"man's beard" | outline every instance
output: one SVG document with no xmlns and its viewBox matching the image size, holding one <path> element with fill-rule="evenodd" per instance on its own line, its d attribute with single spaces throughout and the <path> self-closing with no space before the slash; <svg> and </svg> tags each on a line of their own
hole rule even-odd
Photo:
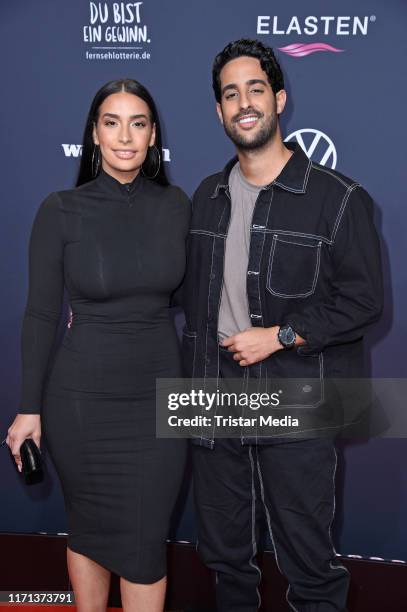
<svg viewBox="0 0 407 612">
<path fill-rule="evenodd" d="M 277 115 L 273 113 L 257 132 L 254 138 L 248 134 L 248 137 L 237 131 L 237 120 L 233 119 L 230 125 L 224 124 L 224 129 L 226 133 L 238 149 L 246 151 L 251 151 L 262 148 L 272 140 L 277 130 L 278 120 Z M 245 116 L 253 114 L 259 117 L 259 122 L 264 115 L 258 112 L 251 111 L 239 115 L 239 119 Z"/>
</svg>

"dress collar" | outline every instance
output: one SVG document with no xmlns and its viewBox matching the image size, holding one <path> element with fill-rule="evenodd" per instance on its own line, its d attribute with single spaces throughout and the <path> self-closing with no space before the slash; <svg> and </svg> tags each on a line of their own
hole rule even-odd
<svg viewBox="0 0 407 612">
<path fill-rule="evenodd" d="M 97 180 L 114 193 L 120 193 L 126 195 L 133 194 L 139 187 L 141 183 L 143 178 L 140 171 L 135 178 L 131 182 L 127 183 L 122 183 L 114 177 L 108 173 L 101 167 L 98 175 Z"/>
</svg>

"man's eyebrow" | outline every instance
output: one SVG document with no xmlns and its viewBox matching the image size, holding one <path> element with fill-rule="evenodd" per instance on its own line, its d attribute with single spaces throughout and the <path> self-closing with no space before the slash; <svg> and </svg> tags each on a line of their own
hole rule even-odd
<svg viewBox="0 0 407 612">
<path fill-rule="evenodd" d="M 267 86 L 267 82 L 262 79 L 251 79 L 245 82 L 246 85 L 263 84 L 261 85 Z M 222 94 L 224 94 L 227 90 L 232 89 L 237 89 L 237 85 L 235 83 L 231 83 L 227 85 L 222 89 Z"/>
<path fill-rule="evenodd" d="M 107 116 L 112 117 L 118 119 L 120 119 L 120 116 L 116 114 L 107 112 L 103 114 L 103 117 Z M 133 115 L 129 118 L 131 119 L 142 118 L 146 118 L 147 120 L 147 116 L 144 114 L 136 114 L 138 115 Z"/>
<path fill-rule="evenodd" d="M 227 90 L 232 89 L 236 89 L 237 87 L 237 85 L 233 83 L 227 85 L 222 88 L 222 94 L 226 92 Z"/>
<path fill-rule="evenodd" d="M 246 82 L 247 85 L 253 85 L 258 83 L 260 84 L 264 84 L 262 85 L 267 86 L 267 82 L 262 79 L 252 79 Z"/>
</svg>

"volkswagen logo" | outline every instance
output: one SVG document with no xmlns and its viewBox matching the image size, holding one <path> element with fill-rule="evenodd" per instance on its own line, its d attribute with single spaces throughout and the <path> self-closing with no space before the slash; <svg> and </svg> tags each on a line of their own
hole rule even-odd
<svg viewBox="0 0 407 612">
<path fill-rule="evenodd" d="M 286 142 L 296 140 L 308 157 L 319 164 L 328 166 L 335 170 L 337 162 L 337 154 L 335 146 L 333 142 L 326 134 L 319 130 L 309 128 L 297 130 L 288 135 L 285 139 Z"/>
</svg>

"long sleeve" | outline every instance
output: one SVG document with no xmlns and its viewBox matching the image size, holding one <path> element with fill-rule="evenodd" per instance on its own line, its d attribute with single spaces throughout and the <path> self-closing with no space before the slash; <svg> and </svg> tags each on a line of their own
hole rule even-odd
<svg viewBox="0 0 407 612">
<path fill-rule="evenodd" d="M 383 307 L 383 288 L 380 246 L 373 219 L 373 201 L 362 187 L 357 187 L 352 192 L 342 217 L 331 252 L 333 275 L 331 281 L 330 296 L 298 313 L 292 313 L 285 317 L 285 322 L 290 323 L 297 333 L 306 339 L 307 344 L 297 349 L 304 353 L 318 352 L 331 345 L 349 342 L 362 337 L 367 327 L 379 318 Z"/>
<path fill-rule="evenodd" d="M 51 193 L 41 204 L 36 214 L 32 228 L 29 245 L 29 279 L 28 298 L 22 324 L 21 342 L 22 364 L 22 385 L 19 414 L 40 414 L 44 381 L 50 356 L 62 310 L 64 282 L 63 273 L 63 240 L 61 220 L 60 199 L 57 193 Z"/>
<path fill-rule="evenodd" d="M 180 224 L 185 241 L 185 245 L 187 246 L 188 241 L 190 224 L 191 220 L 191 202 L 187 195 L 180 188 L 176 187 L 174 189 L 178 189 L 180 193 L 180 203 L 181 205 L 180 210 L 182 217 Z M 183 308 L 183 297 L 185 274 L 180 284 L 175 290 L 172 294 L 170 298 L 170 307 L 178 307 Z"/>
</svg>

